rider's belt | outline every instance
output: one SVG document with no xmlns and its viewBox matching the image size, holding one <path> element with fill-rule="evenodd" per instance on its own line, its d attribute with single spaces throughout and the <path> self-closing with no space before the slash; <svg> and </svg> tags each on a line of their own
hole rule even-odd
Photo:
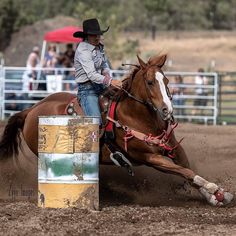
<svg viewBox="0 0 236 236">
<path fill-rule="evenodd" d="M 92 83 L 89 79 L 89 81 L 82 82 L 78 82 L 78 84 L 84 85 L 87 84 L 91 84 Z"/>
</svg>

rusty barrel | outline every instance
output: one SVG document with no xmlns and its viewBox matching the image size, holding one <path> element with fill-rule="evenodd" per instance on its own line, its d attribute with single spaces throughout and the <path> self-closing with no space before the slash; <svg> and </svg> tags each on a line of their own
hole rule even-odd
<svg viewBox="0 0 236 236">
<path fill-rule="evenodd" d="M 99 118 L 95 117 L 65 116 L 40 116 L 38 129 L 39 133 L 38 140 L 38 150 L 39 154 L 38 167 L 38 206 L 43 207 L 61 208 L 70 207 L 79 207 L 99 210 L 99 193 L 98 189 L 99 179 L 98 172 L 99 174 Z"/>
</svg>

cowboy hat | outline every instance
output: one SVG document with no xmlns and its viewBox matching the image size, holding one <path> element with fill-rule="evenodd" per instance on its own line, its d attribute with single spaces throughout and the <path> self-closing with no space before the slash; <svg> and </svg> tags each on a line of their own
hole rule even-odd
<svg viewBox="0 0 236 236">
<path fill-rule="evenodd" d="M 83 31 L 78 31 L 73 34 L 73 37 L 80 38 L 84 38 L 88 35 L 101 35 L 106 32 L 108 31 L 109 27 L 105 30 L 101 30 L 100 27 L 98 20 L 95 18 L 91 19 L 88 19 L 83 22 Z"/>
</svg>

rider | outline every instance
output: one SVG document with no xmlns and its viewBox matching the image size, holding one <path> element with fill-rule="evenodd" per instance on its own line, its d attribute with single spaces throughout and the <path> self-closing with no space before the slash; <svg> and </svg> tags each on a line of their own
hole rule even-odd
<svg viewBox="0 0 236 236">
<path fill-rule="evenodd" d="M 77 99 L 79 100 L 83 110 L 86 116 L 96 116 L 100 117 L 100 123 L 101 121 L 101 115 L 98 100 L 99 95 L 101 95 L 106 88 L 110 86 L 121 87 L 122 82 L 118 80 L 113 80 L 110 74 L 110 70 L 108 64 L 107 59 L 105 55 L 104 48 L 100 41 L 103 34 L 108 31 L 109 27 L 105 30 L 101 30 L 99 23 L 97 19 L 88 19 L 83 22 L 83 31 L 78 31 L 73 34 L 74 37 L 82 38 L 83 40 L 78 46 L 76 50 L 74 59 L 75 75 L 76 81 L 78 84 L 78 94 Z M 118 165 L 126 167 L 129 173 L 133 175 L 131 168 L 131 164 L 125 157 L 122 153 L 118 152 L 108 144 L 108 148 L 111 152 L 110 157 L 113 162 Z"/>
<path fill-rule="evenodd" d="M 100 42 L 102 34 L 108 31 L 109 27 L 105 30 L 101 30 L 98 20 L 94 18 L 95 19 L 88 19 L 83 22 L 83 31 L 77 31 L 72 35 L 77 38 L 82 38 L 83 40 L 78 46 L 76 50 L 74 59 L 75 75 L 76 82 L 78 83 L 78 99 L 86 116 L 97 116 L 101 117 L 100 110 L 98 102 L 98 97 L 103 93 L 104 89 L 111 85 L 121 87 L 121 81 L 113 80 L 110 74 L 110 71 L 105 54 L 103 44 Z"/>
</svg>

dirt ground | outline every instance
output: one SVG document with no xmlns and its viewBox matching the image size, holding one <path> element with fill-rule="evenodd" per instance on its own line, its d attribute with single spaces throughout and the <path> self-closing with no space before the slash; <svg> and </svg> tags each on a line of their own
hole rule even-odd
<svg viewBox="0 0 236 236">
<path fill-rule="evenodd" d="M 236 235 L 236 205 L 234 200 L 231 206 L 220 208 L 209 206 L 195 190 L 183 190 L 182 185 L 184 181 L 180 177 L 164 174 L 147 167 L 134 167 L 135 177 L 130 177 L 125 170 L 116 167 L 101 166 L 100 173 L 100 203 L 101 211 L 92 211 L 84 209 L 40 209 L 34 203 L 26 202 L 0 202 L 0 235 Z M 183 145 L 189 157 L 193 169 L 199 174 L 220 185 L 234 193 L 236 192 L 236 149 L 235 144 L 236 126 L 204 126 L 189 124 L 180 124 L 175 133 L 178 138 L 185 137 Z"/>
</svg>

